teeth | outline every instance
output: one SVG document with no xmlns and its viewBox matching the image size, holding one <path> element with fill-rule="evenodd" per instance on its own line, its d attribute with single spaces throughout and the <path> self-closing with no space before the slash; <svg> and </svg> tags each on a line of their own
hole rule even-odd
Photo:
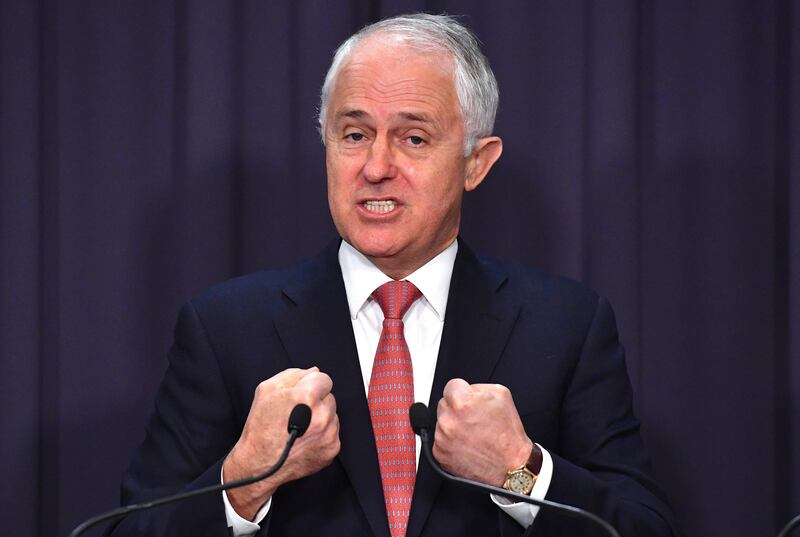
<svg viewBox="0 0 800 537">
<path fill-rule="evenodd" d="M 379 201 L 376 200 L 372 201 L 367 201 L 362 204 L 368 211 L 378 213 L 386 213 L 391 211 L 395 209 L 396 203 L 391 200 L 383 200 Z"/>
</svg>

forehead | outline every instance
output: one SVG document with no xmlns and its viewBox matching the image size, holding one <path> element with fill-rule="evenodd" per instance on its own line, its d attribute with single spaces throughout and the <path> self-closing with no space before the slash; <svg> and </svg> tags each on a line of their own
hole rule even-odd
<svg viewBox="0 0 800 537">
<path fill-rule="evenodd" d="M 377 111 L 412 112 L 417 109 L 425 113 L 447 116 L 458 112 L 454 80 L 452 58 L 444 52 L 427 50 L 401 42 L 371 37 L 358 44 L 355 49 L 345 61 L 338 75 L 332 92 L 329 113 L 336 115 L 342 110 L 376 107 Z"/>
</svg>

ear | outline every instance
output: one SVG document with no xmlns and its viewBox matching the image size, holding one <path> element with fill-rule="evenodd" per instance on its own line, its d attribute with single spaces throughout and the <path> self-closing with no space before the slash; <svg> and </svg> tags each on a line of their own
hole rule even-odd
<svg viewBox="0 0 800 537">
<path fill-rule="evenodd" d="M 501 138 L 494 136 L 489 136 L 478 140 L 475 147 L 472 152 L 467 158 L 466 168 L 465 191 L 471 191 L 478 187 L 484 179 L 494 164 L 499 158 L 502 152 L 503 147 Z"/>
</svg>

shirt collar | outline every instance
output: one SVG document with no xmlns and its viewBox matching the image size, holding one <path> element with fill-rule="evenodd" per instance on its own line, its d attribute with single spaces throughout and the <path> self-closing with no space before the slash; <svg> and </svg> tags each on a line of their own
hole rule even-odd
<svg viewBox="0 0 800 537">
<path fill-rule="evenodd" d="M 351 318 L 355 319 L 376 288 L 392 279 L 380 271 L 367 257 L 343 240 L 339 248 L 338 257 L 343 277 Z M 453 241 L 448 247 L 424 265 L 405 278 L 417 287 L 434 310 L 440 321 L 444 320 L 451 278 L 458 247 L 457 241 Z"/>
</svg>

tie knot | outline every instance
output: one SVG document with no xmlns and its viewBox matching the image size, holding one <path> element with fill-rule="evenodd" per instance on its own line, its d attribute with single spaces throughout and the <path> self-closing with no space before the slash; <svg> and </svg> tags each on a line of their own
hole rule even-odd
<svg viewBox="0 0 800 537">
<path fill-rule="evenodd" d="M 413 303 L 415 301 L 422 296 L 421 292 L 410 282 L 406 281 L 391 281 L 382 285 L 375 290 L 372 295 L 383 311 L 385 319 L 402 319 L 405 314 Z"/>
</svg>

